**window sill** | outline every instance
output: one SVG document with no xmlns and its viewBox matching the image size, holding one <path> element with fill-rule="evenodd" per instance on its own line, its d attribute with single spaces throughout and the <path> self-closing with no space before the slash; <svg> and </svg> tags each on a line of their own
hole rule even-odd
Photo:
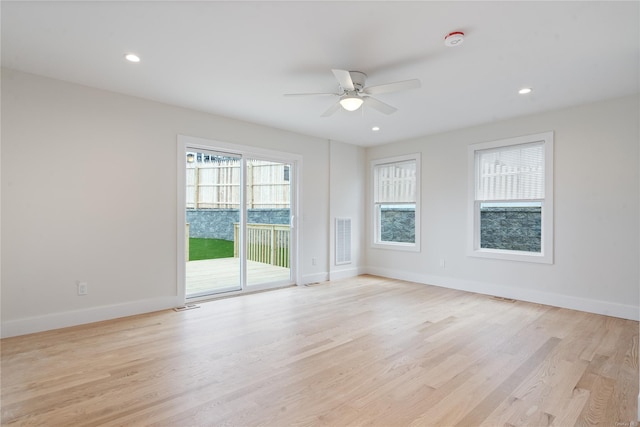
<svg viewBox="0 0 640 427">
<path fill-rule="evenodd" d="M 375 249 L 394 250 L 400 251 L 415 252 L 420 252 L 420 248 L 419 244 L 401 243 L 397 243 L 390 242 L 386 243 L 372 243 L 371 247 Z"/>
<path fill-rule="evenodd" d="M 469 251 L 468 256 L 483 258 L 503 260 L 517 261 L 534 263 L 553 264 L 553 259 L 552 255 L 545 255 L 541 253 L 535 253 L 520 251 L 514 251 L 490 249 L 477 249 Z"/>
</svg>

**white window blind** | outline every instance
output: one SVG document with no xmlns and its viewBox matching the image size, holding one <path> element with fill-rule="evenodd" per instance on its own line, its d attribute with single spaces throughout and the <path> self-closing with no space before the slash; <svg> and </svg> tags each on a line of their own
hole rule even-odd
<svg viewBox="0 0 640 427">
<path fill-rule="evenodd" d="M 416 160 L 400 162 L 376 165 L 374 168 L 375 192 L 374 197 L 374 203 L 416 203 Z"/>
<path fill-rule="evenodd" d="M 544 161 L 545 155 L 543 142 L 530 143 L 510 146 L 476 151 L 475 155 L 476 169 L 476 184 L 475 199 L 479 201 L 500 200 L 529 200 L 544 199 L 545 195 L 544 168 Z"/>
</svg>

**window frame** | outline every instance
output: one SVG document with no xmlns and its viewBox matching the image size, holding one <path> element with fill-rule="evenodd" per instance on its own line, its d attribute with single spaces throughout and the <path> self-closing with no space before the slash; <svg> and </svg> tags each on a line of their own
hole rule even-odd
<svg viewBox="0 0 640 427">
<path fill-rule="evenodd" d="M 553 203 L 554 198 L 553 191 L 554 186 L 553 179 L 554 135 L 553 131 L 492 141 L 468 145 L 468 235 L 467 252 L 469 256 L 494 259 L 530 262 L 537 263 L 553 264 L 554 212 Z M 499 249 L 480 248 L 480 204 L 493 202 L 484 200 L 476 200 L 476 181 L 477 177 L 476 162 L 476 153 L 480 151 L 526 144 L 541 143 L 544 151 L 544 199 L 534 199 L 541 202 L 541 252 L 533 252 Z M 522 202 L 526 200 L 507 199 L 499 201 L 506 203 Z"/>
<path fill-rule="evenodd" d="M 371 216 L 372 222 L 371 239 L 371 247 L 381 249 L 387 249 L 403 251 L 420 252 L 421 248 L 420 240 L 421 196 L 421 156 L 419 152 L 405 155 L 375 159 L 370 162 L 371 190 Z M 414 232 L 415 239 L 414 243 L 400 242 L 388 242 L 380 240 L 380 234 L 381 230 L 380 223 L 380 218 L 378 206 L 380 204 L 376 202 L 377 181 L 375 172 L 376 166 L 388 164 L 407 162 L 408 161 L 415 161 L 416 166 L 415 185 L 415 211 Z M 386 204 L 399 205 L 403 203 L 389 203 Z"/>
</svg>

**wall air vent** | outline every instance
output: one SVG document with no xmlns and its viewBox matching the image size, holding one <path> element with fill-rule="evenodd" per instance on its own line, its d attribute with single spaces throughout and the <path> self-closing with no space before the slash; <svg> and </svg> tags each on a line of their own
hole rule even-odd
<svg viewBox="0 0 640 427">
<path fill-rule="evenodd" d="M 351 263 L 351 218 L 336 218 L 335 229 L 335 264 L 338 265 L 347 264 Z"/>
</svg>

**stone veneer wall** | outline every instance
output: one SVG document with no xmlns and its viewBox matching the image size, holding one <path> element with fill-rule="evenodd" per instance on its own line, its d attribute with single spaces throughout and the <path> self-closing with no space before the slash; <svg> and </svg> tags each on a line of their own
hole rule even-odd
<svg viewBox="0 0 640 427">
<path fill-rule="evenodd" d="M 492 207 L 482 209 L 480 214 L 481 226 L 481 247 L 485 248 L 535 252 L 541 252 L 541 207 Z M 411 209 L 385 209 L 381 211 L 381 241 L 406 242 L 415 242 L 414 232 L 415 228 L 415 212 Z"/>
<path fill-rule="evenodd" d="M 234 237 L 234 228 L 233 224 L 239 222 L 240 216 L 239 210 L 235 209 L 188 209 L 186 212 L 186 220 L 189 225 L 189 237 L 200 238 L 212 238 L 233 241 Z M 273 224 L 290 224 L 290 209 L 248 209 L 247 216 L 248 223 Z"/>
<path fill-rule="evenodd" d="M 381 241 L 386 242 L 392 242 L 415 243 L 415 209 L 397 208 L 381 209 Z"/>
<path fill-rule="evenodd" d="M 481 248 L 516 250 L 516 251 L 541 252 L 541 207 L 493 207 L 481 209 L 480 214 L 481 229 L 480 244 Z"/>
<path fill-rule="evenodd" d="M 541 252 L 541 207 L 492 207 L 482 209 L 480 213 L 481 229 L 481 248 L 503 249 L 534 252 Z M 187 221 L 190 225 L 190 237 L 233 240 L 233 223 L 239 222 L 239 211 L 235 209 L 190 209 L 186 211 Z M 406 242 L 415 242 L 415 213 L 413 209 L 399 209 L 382 209 L 381 230 L 383 241 Z M 288 209 L 249 209 L 248 214 L 248 223 L 276 224 L 288 224 L 290 220 L 290 213 Z"/>
</svg>

